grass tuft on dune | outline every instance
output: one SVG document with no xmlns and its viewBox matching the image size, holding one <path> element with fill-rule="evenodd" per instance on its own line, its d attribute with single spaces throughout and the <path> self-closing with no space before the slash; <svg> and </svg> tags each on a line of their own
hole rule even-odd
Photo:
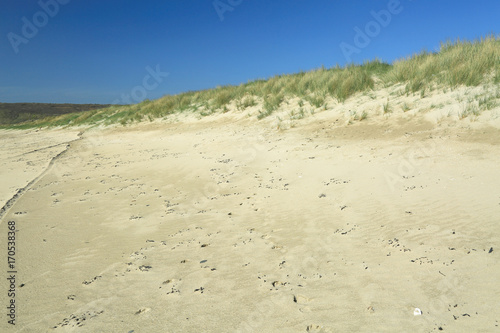
<svg viewBox="0 0 500 333">
<path fill-rule="evenodd" d="M 168 117 L 176 113 L 191 112 L 204 116 L 226 112 L 233 108 L 243 113 L 247 108 L 258 107 L 257 119 L 263 119 L 274 113 L 286 99 L 298 98 L 301 102 L 305 101 L 316 108 L 327 107 L 326 100 L 331 97 L 341 103 L 360 92 L 382 89 L 399 84 L 404 85 L 406 94 L 417 93 L 424 97 L 426 92 L 437 87 L 454 89 L 459 86 L 476 86 L 486 83 L 500 84 L 500 37 L 491 35 L 474 41 L 458 40 L 454 42 L 449 41 L 442 43 L 439 52 L 424 51 L 389 64 L 377 59 L 359 64 L 352 64 L 345 67 L 335 66 L 328 69 L 324 67 L 315 70 L 293 74 L 278 75 L 266 80 L 257 80 L 235 86 L 222 86 L 212 89 L 182 93 L 177 95 L 168 95 L 153 101 L 147 100 L 134 105 L 117 105 L 98 110 L 70 114 L 42 119 L 35 119 L 9 128 L 19 128 L 53 126 L 69 126 L 102 124 L 106 125 L 119 124 L 125 125 L 131 123 Z"/>
</svg>

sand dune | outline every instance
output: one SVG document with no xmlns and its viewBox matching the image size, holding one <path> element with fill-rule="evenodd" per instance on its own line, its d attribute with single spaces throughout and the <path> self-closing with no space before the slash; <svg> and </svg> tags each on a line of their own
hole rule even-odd
<svg viewBox="0 0 500 333">
<path fill-rule="evenodd" d="M 4 234 L 6 221 L 16 220 L 18 249 L 17 332 L 403 332 L 488 332 L 500 329 L 500 292 L 498 258 L 500 251 L 500 190 L 498 130 L 485 126 L 474 130 L 455 126 L 439 127 L 420 116 L 403 122 L 395 119 L 340 125 L 335 115 L 324 113 L 284 132 L 250 120 L 236 119 L 230 113 L 214 119 L 87 130 L 79 137 L 79 131 L 47 130 L 36 132 L 1 131 L 2 143 L 1 199 L 4 205 L 23 187 L 27 187 L 6 207 L 1 223 Z M 422 316 L 414 316 L 414 308 L 422 309 Z M 8 290 L 7 282 L 2 278 L 1 289 Z M 5 319 L 1 323 L 2 330 L 9 326 Z M 2 250 L 2 263 L 8 259 Z"/>
</svg>

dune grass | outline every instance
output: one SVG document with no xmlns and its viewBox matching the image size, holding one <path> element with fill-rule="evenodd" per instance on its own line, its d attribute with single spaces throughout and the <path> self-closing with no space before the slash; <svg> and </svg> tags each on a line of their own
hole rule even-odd
<svg viewBox="0 0 500 333">
<path fill-rule="evenodd" d="M 430 84 L 435 83 L 454 88 L 460 85 L 471 86 L 476 86 L 483 82 L 486 76 L 493 74 L 493 78 L 494 83 L 498 83 L 500 74 L 500 40 L 498 37 L 490 36 L 474 42 L 457 40 L 455 43 L 448 41 L 441 44 L 440 52 L 432 53 L 425 51 L 407 58 L 396 61 L 393 65 L 392 69 L 385 78 L 387 83 L 406 83 L 406 90 L 410 92 L 424 91 Z"/>
<path fill-rule="evenodd" d="M 389 64 L 377 59 L 359 64 L 353 64 L 345 67 L 335 66 L 328 69 L 324 67 L 307 72 L 274 76 L 267 80 L 256 80 L 235 86 L 222 86 L 212 89 L 184 93 L 176 95 L 168 95 L 154 101 L 146 100 L 136 105 L 117 105 L 102 109 L 37 120 L 20 125 L 25 127 L 100 124 L 130 123 L 167 117 L 175 113 L 194 112 L 204 116 L 227 111 L 232 105 L 241 112 L 250 107 L 260 107 L 257 118 L 262 119 L 272 114 L 282 106 L 283 102 L 295 98 L 299 98 L 299 106 L 303 107 L 304 101 L 314 108 L 326 107 L 327 98 L 332 98 L 341 103 L 359 92 L 364 92 L 397 84 L 404 84 L 404 94 L 419 93 L 422 98 L 437 85 L 453 89 L 459 86 L 477 86 L 485 82 L 500 83 L 500 37 L 490 36 L 474 41 L 442 42 L 439 52 L 429 52 L 425 51 Z M 390 112 L 390 107 L 388 102 L 384 107 L 384 112 Z M 468 115 L 468 110 L 463 112 Z"/>
</svg>

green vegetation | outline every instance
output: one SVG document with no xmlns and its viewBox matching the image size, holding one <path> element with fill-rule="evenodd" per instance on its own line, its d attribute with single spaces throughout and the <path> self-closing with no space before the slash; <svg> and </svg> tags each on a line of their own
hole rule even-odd
<svg viewBox="0 0 500 333">
<path fill-rule="evenodd" d="M 320 108 L 325 102 L 326 94 L 325 92 L 321 93 L 323 94 L 317 95 L 306 96 L 306 99 L 309 103 L 317 108 Z"/>
<path fill-rule="evenodd" d="M 350 117 L 348 123 L 349 124 L 353 124 L 355 120 L 356 121 L 361 121 L 367 118 L 368 117 L 368 113 L 364 110 L 361 114 L 358 114 L 357 111 L 350 111 Z"/>
<path fill-rule="evenodd" d="M 467 117 L 472 116 L 477 118 L 480 114 L 481 112 L 479 108 L 476 103 L 470 102 L 466 103 L 468 104 L 464 104 L 458 114 L 459 119 L 463 119 Z"/>
<path fill-rule="evenodd" d="M 238 110 L 243 110 L 247 108 L 255 106 L 257 103 L 253 96 L 247 96 L 238 101 L 236 103 Z"/>
<path fill-rule="evenodd" d="M 435 53 L 424 51 L 407 58 L 396 61 L 391 65 L 377 59 L 360 64 L 352 64 L 345 67 L 336 66 L 329 68 L 322 67 L 311 71 L 294 74 L 278 75 L 266 80 L 257 80 L 235 86 L 224 86 L 211 89 L 166 96 L 154 101 L 147 100 L 135 105 L 113 106 L 97 110 L 75 113 L 44 119 L 28 119 L 32 121 L 21 126 L 43 126 L 109 124 L 120 123 L 124 125 L 138 121 L 158 119 L 182 112 L 192 112 L 204 116 L 227 111 L 235 108 L 242 112 L 251 107 L 261 107 L 257 118 L 262 119 L 269 116 L 282 107 L 283 102 L 287 102 L 294 98 L 299 98 L 299 108 L 303 107 L 306 102 L 312 107 L 311 114 L 318 108 L 327 108 L 326 100 L 330 98 L 342 103 L 359 92 L 372 96 L 371 91 L 398 84 L 403 86 L 400 94 L 419 94 L 423 98 L 428 93 L 437 89 L 443 90 L 454 89 L 459 86 L 478 86 L 485 83 L 500 84 L 500 37 L 490 36 L 477 41 L 460 41 L 442 43 L 440 51 Z M 489 109 L 496 105 L 496 99 L 490 96 L 485 96 L 479 102 L 478 109 Z M 385 113 L 392 112 L 388 101 L 383 107 Z M 466 107 L 462 115 L 475 114 Z M 353 117 L 361 120 L 367 117 L 357 115 Z M 403 105 L 404 112 L 410 109 L 407 105 Z M 299 118 L 303 116 L 302 112 L 293 116 Z"/>
<path fill-rule="evenodd" d="M 392 109 L 389 103 L 389 99 L 386 100 L 388 101 L 384 104 L 383 105 L 383 112 L 384 114 L 391 113 L 392 111 Z"/>
<path fill-rule="evenodd" d="M 110 105 L 82 104 L 66 104 L 44 103 L 0 103 L 0 125 L 7 125 L 11 126 L 35 121 L 42 122 L 45 118 L 50 117 L 55 118 L 60 115 L 75 113 L 81 114 L 84 111 L 88 111 L 89 115 L 97 109 L 103 108 Z"/>
<path fill-rule="evenodd" d="M 498 92 L 491 94 L 487 94 L 482 97 L 481 96 L 478 100 L 478 105 L 480 109 L 485 110 L 490 110 L 498 106 L 499 105 L 500 95 L 500 91 L 496 91 Z"/>
<path fill-rule="evenodd" d="M 289 114 L 290 119 L 293 120 L 303 119 L 305 116 L 305 112 L 303 108 L 304 107 L 300 107 L 299 111 L 297 112 L 296 110 L 292 110 Z"/>
<path fill-rule="evenodd" d="M 476 86 L 482 83 L 487 75 L 493 74 L 493 82 L 498 83 L 500 72 L 500 38 L 491 36 L 474 42 L 466 41 L 458 41 L 454 43 L 450 42 L 442 43 L 439 53 L 431 53 L 424 50 L 420 53 L 404 59 L 395 62 L 392 69 L 386 78 L 386 83 L 406 83 L 406 90 L 410 92 L 415 92 L 420 91 L 422 95 L 425 95 L 425 90 L 432 83 L 437 83 L 454 88 L 460 85 L 472 86 Z"/>
<path fill-rule="evenodd" d="M 281 103 L 283 102 L 284 96 L 282 93 L 279 93 L 275 95 L 268 95 L 264 97 L 264 101 L 263 105 L 264 111 L 260 111 L 257 119 L 261 119 L 268 116 L 273 113 L 276 109 L 278 109 Z"/>
</svg>

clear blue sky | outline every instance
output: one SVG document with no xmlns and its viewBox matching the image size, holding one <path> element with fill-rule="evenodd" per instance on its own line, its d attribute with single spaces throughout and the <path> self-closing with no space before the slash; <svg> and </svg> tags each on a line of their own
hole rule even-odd
<svg viewBox="0 0 500 333">
<path fill-rule="evenodd" d="M 490 34 L 500 34 L 500 1 L 428 0 L 366 0 L 362 1 L 304 0 L 148 0 L 44 0 L 38 1 L 2 0 L 0 15 L 0 102 L 119 103 L 135 102 L 144 98 L 155 99 L 164 95 L 225 85 L 317 68 L 323 65 L 330 67 L 377 57 L 388 62 L 424 49 L 436 51 L 441 41 L 459 38 L 472 39 Z M 369 32 L 368 40 L 356 36 L 360 30 L 364 33 Z M 371 12 L 391 14 L 375 19 Z M 343 52 L 341 45 L 352 47 L 349 52 Z"/>
</svg>

